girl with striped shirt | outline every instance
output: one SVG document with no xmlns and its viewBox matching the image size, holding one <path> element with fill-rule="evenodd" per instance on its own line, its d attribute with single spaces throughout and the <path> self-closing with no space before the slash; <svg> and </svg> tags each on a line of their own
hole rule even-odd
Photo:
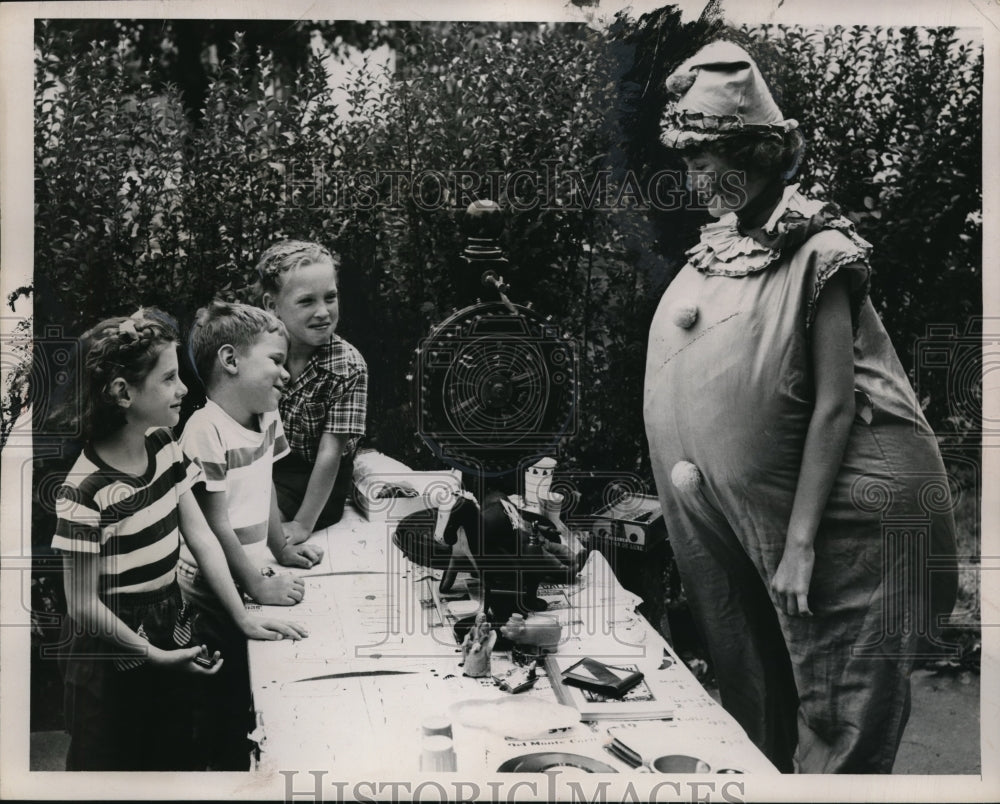
<svg viewBox="0 0 1000 804">
<path fill-rule="evenodd" d="M 185 388 L 178 375 L 177 331 L 167 317 L 155 310 L 141 310 L 129 318 L 109 318 L 86 333 L 81 342 L 83 369 L 79 414 L 86 445 L 60 490 L 53 547 L 64 553 L 64 579 L 68 610 L 62 643 L 67 727 L 71 737 L 66 770 L 198 770 L 200 758 L 191 756 L 190 685 L 217 671 L 223 660 L 217 653 L 209 658 L 204 646 L 190 645 L 191 622 L 181 603 L 176 577 L 181 533 L 226 611 L 250 639 L 300 638 L 307 635 L 300 625 L 248 615 L 236 590 L 222 551 L 189 490 L 199 470 L 184 455 L 169 428 L 177 424 Z"/>
</svg>

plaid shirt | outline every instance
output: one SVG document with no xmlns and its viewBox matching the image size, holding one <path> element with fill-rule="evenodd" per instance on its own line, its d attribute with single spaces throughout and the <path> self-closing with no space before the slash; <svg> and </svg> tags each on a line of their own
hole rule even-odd
<svg viewBox="0 0 1000 804">
<path fill-rule="evenodd" d="M 310 463 L 315 461 L 321 436 L 325 433 L 350 435 L 344 453 L 349 454 L 355 450 L 360 437 L 365 434 L 368 377 L 366 362 L 356 348 L 334 333 L 330 342 L 319 348 L 310 359 L 302 373 L 293 381 L 281 399 L 279 408 L 286 437 L 292 452 Z"/>
</svg>

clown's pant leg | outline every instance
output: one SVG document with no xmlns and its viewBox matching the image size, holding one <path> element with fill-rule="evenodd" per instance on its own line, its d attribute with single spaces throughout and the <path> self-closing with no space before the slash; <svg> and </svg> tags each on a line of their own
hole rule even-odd
<svg viewBox="0 0 1000 804">
<path fill-rule="evenodd" d="M 661 487 L 661 502 L 667 518 L 668 532 L 694 619 L 710 655 L 724 708 L 732 714 L 763 753 L 781 772 L 791 772 L 796 739 L 796 714 L 798 701 L 791 665 L 775 611 L 761 577 L 728 524 L 700 490 L 683 493 Z"/>
<path fill-rule="evenodd" d="M 817 536 L 816 562 L 810 596 L 813 618 L 793 617 L 779 614 L 800 697 L 796 767 L 803 773 L 890 773 L 909 712 L 909 678 L 916 641 L 912 628 L 903 623 L 906 596 L 894 577 L 905 568 L 901 555 L 888 553 L 881 564 L 861 555 L 851 568 L 830 559 L 824 544 L 830 534 L 828 529 Z M 835 584 L 843 593 L 832 598 L 826 593 Z"/>
<path fill-rule="evenodd" d="M 800 696 L 798 766 L 801 772 L 832 773 L 890 773 L 910 710 L 909 676 L 917 655 L 938 639 L 937 619 L 954 604 L 955 574 L 954 522 L 947 478 L 936 448 L 930 448 L 907 426 L 884 425 L 854 433 L 844 460 L 844 469 L 830 498 L 815 541 L 815 566 L 809 594 L 814 618 L 780 617 Z"/>
</svg>

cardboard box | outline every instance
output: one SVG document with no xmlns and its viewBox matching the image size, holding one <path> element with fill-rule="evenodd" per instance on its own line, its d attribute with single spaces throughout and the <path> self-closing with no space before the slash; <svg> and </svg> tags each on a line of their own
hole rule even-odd
<svg viewBox="0 0 1000 804">
<path fill-rule="evenodd" d="M 626 549 L 640 551 L 648 550 L 666 539 L 666 531 L 659 500 L 656 496 L 628 493 L 609 505 L 593 514 L 592 538 L 601 542 Z"/>
</svg>

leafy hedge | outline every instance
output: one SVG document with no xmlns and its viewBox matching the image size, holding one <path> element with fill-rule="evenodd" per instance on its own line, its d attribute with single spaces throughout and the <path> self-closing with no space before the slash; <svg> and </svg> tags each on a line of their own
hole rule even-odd
<svg viewBox="0 0 1000 804">
<path fill-rule="evenodd" d="M 460 263 L 462 211 L 472 196 L 496 197 L 488 187 L 433 200 L 403 192 L 393 204 L 390 170 L 428 178 L 423 189 L 436 196 L 433 172 L 509 176 L 518 170 L 558 172 L 558 203 L 546 203 L 544 186 L 503 198 L 513 299 L 532 302 L 578 343 L 582 360 L 580 428 L 563 446 L 566 465 L 650 474 L 640 412 L 646 331 L 657 299 L 702 220 L 696 212 L 647 210 L 639 197 L 618 199 L 632 170 L 640 187 L 653 171 L 677 165 L 657 143 L 665 75 L 708 38 L 721 32 L 742 41 L 755 53 L 786 114 L 799 120 L 809 140 L 803 186 L 843 204 L 875 247 L 875 298 L 905 366 L 912 367 L 912 346 L 931 323 L 950 322 L 960 330 L 980 311 L 980 145 L 982 48 L 959 40 L 953 30 L 749 28 L 729 31 L 708 20 L 682 26 L 677 12 L 667 9 L 634 21 L 623 15 L 604 33 L 579 25 L 428 23 L 378 33 L 394 42 L 397 70 L 363 70 L 333 89 L 319 52 L 310 52 L 291 68 L 265 48 L 248 49 L 238 35 L 231 53 L 210 67 L 203 105 L 192 115 L 178 87 L 156 80 L 163 57 L 148 53 L 149 26 L 118 22 L 116 40 L 83 44 L 65 28 L 40 24 L 36 33 L 35 332 L 57 323 L 73 336 L 104 315 L 156 303 L 187 325 L 195 309 L 217 295 L 252 298 L 253 263 L 269 242 L 284 235 L 321 240 L 343 254 L 341 332 L 361 349 L 371 366 L 370 436 L 382 449 L 419 468 L 431 459 L 416 437 L 407 381 L 414 347 L 448 311 L 469 301 Z M 920 385 L 938 433 L 974 433 L 976 410 L 953 411 L 946 376 Z M 602 209 L 574 203 L 571 187 L 585 191 L 608 179 L 609 205 Z M 337 110 L 343 97 L 351 100 L 349 115 Z M 160 50 L 170 50 L 169 26 Z"/>
</svg>

